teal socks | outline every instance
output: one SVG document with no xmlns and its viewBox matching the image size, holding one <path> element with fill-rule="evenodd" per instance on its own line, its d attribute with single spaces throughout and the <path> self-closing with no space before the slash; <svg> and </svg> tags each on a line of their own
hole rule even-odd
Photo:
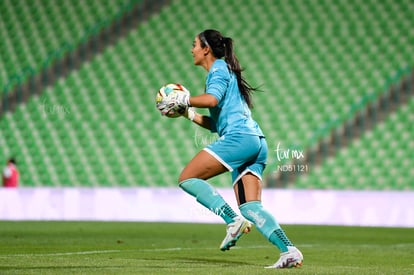
<svg viewBox="0 0 414 275">
<path fill-rule="evenodd" d="M 238 216 L 233 210 L 226 202 L 208 182 L 204 180 L 195 178 L 192 178 L 187 180 L 182 181 L 179 185 L 184 191 L 196 198 L 198 202 L 211 211 L 222 218 L 227 224 L 234 222 L 234 218 Z"/>
<path fill-rule="evenodd" d="M 263 235 L 282 252 L 287 252 L 288 250 L 287 246 L 294 246 L 287 237 L 285 233 L 272 215 L 267 211 L 263 207 L 260 201 L 252 201 L 242 204 L 240 207 L 241 214 L 247 219 L 253 223 L 254 223 L 259 232 Z"/>
<path fill-rule="evenodd" d="M 288 246 L 294 246 L 287 237 L 285 233 L 272 215 L 264 209 L 260 201 L 252 201 L 242 204 L 240 207 L 241 214 L 247 219 L 253 223 L 254 223 L 259 232 L 263 235 L 282 252 L 288 252 Z M 193 178 L 181 182 L 179 186 L 186 192 L 196 198 L 197 202 L 198 202 L 211 211 L 222 218 L 227 224 L 234 222 L 234 218 L 238 216 L 227 203 L 207 181 L 195 178 Z"/>
<path fill-rule="evenodd" d="M 285 252 L 288 251 L 287 245 L 288 246 L 294 246 L 291 242 L 287 237 L 283 229 L 279 228 L 274 231 L 269 238 L 269 241 L 280 249 L 281 252 Z"/>
</svg>

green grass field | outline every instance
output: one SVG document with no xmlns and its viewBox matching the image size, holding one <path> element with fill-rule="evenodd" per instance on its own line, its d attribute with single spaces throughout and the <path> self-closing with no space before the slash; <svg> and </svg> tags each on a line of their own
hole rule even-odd
<svg viewBox="0 0 414 275">
<path fill-rule="evenodd" d="M 313 226 L 292 225 L 283 227 L 291 239 L 302 251 L 305 259 L 302 268 L 284 270 L 267 270 L 262 267 L 277 261 L 278 251 L 273 247 L 255 230 L 240 239 L 237 246 L 229 251 L 221 252 L 218 247 L 225 233 L 225 225 L 209 224 L 139 223 L 107 222 L 0 222 L 0 274 L 275 274 L 295 273 L 300 274 L 414 274 L 414 228 L 377 228 L 355 227 Z"/>
</svg>

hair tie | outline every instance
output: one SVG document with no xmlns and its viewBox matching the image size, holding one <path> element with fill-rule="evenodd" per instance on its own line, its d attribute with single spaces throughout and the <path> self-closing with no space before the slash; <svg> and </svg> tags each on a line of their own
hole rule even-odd
<svg viewBox="0 0 414 275">
<path fill-rule="evenodd" d="M 202 42 L 207 46 L 211 48 L 204 34 L 204 32 L 200 33 L 199 37 Z"/>
</svg>

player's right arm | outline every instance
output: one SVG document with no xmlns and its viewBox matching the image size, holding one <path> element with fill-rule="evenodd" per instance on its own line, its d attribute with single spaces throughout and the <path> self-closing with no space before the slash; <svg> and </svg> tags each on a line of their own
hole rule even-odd
<svg viewBox="0 0 414 275">
<path fill-rule="evenodd" d="M 182 115 L 192 121 L 196 124 L 202 127 L 211 131 L 215 130 L 211 127 L 215 125 L 214 124 L 211 118 L 211 117 L 204 115 L 198 113 L 194 111 L 194 109 L 190 107 L 191 108 L 187 108 L 185 113 Z"/>
<path fill-rule="evenodd" d="M 211 117 L 204 115 L 200 115 L 202 114 L 195 113 L 195 116 L 193 122 L 202 127 L 211 131 L 213 123 L 212 122 Z"/>
</svg>

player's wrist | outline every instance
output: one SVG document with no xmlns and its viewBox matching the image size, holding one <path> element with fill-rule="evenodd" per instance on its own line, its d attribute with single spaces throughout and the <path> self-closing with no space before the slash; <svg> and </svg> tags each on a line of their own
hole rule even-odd
<svg viewBox="0 0 414 275">
<path fill-rule="evenodd" d="M 191 108 L 187 108 L 185 114 L 184 112 L 184 117 L 185 117 L 191 121 L 194 121 L 196 113 L 193 108 L 189 107 Z"/>
<path fill-rule="evenodd" d="M 190 102 L 190 97 L 191 96 L 187 95 L 185 101 L 186 101 L 186 105 L 189 107 L 191 107 L 192 106 Z"/>
<path fill-rule="evenodd" d="M 179 95 L 178 101 L 179 105 L 185 106 L 187 107 L 191 107 L 190 100 L 190 96 L 188 95 Z"/>
</svg>

